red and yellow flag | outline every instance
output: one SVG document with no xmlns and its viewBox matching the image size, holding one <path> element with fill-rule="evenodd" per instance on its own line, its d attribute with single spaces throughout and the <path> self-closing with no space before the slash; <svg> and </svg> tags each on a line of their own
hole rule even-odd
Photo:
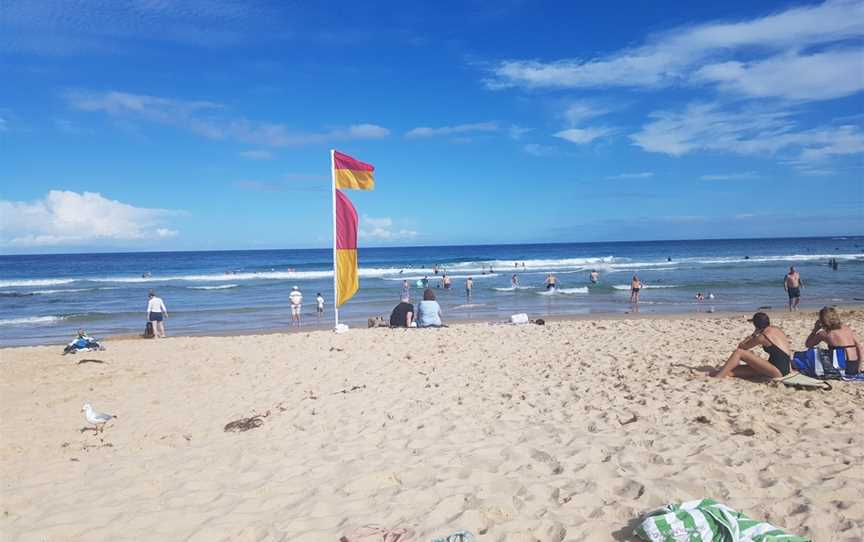
<svg viewBox="0 0 864 542">
<path fill-rule="evenodd" d="M 374 190 L 374 167 L 334 150 L 333 157 L 334 180 L 336 189 L 349 189 L 370 190 Z"/>
<path fill-rule="evenodd" d="M 374 167 L 337 151 L 333 150 L 333 171 L 335 218 L 335 263 L 336 307 L 340 306 L 349 300 L 359 289 L 357 248 L 358 218 L 357 213 L 352 203 L 339 189 L 374 190 Z"/>
<path fill-rule="evenodd" d="M 356 293 L 359 288 L 357 253 L 358 216 L 353 204 L 340 190 L 336 190 L 336 271 L 337 296 L 336 305 L 340 306 L 349 300 Z"/>
</svg>

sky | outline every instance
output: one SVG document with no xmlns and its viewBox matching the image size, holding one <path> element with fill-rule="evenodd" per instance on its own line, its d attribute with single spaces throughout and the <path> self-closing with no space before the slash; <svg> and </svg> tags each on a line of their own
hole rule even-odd
<svg viewBox="0 0 864 542">
<path fill-rule="evenodd" d="M 329 149 L 334 148 L 375 166 L 376 190 L 348 193 L 361 216 L 360 246 L 382 246 L 846 235 L 864 233 L 864 0 L 813 2 L 530 2 L 526 1 L 392 2 L 227 2 L 191 0 L 75 1 L 5 2 L 0 10 L 0 253 L 289 248 L 329 247 L 332 239 Z"/>
</svg>

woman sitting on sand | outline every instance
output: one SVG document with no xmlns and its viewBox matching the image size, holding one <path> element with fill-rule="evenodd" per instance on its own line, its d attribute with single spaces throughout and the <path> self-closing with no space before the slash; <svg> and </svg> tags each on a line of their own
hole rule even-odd
<svg viewBox="0 0 864 542">
<path fill-rule="evenodd" d="M 436 300 L 435 292 L 431 289 L 424 290 L 423 300 L 418 305 L 418 313 L 417 322 L 419 327 L 438 327 L 442 326 L 442 318 L 440 306 Z"/>
<path fill-rule="evenodd" d="M 820 310 L 819 315 L 810 334 L 804 343 L 809 348 L 816 346 L 823 341 L 832 349 L 845 349 L 846 357 L 846 375 L 853 375 L 858 374 L 860 370 L 860 361 L 864 352 L 864 348 L 854 332 L 847 326 L 842 323 L 836 309 L 832 307 L 825 307 Z"/>
<path fill-rule="evenodd" d="M 757 312 L 749 321 L 753 323 L 755 330 L 753 334 L 740 343 L 721 369 L 712 376 L 722 378 L 731 376 L 742 377 L 755 377 L 759 376 L 777 378 L 788 375 L 790 371 L 792 351 L 789 340 L 779 328 L 772 326 L 768 315 L 762 312 Z M 760 345 L 769 356 L 767 360 L 749 351 Z M 739 365 L 743 361 L 745 365 Z"/>
</svg>

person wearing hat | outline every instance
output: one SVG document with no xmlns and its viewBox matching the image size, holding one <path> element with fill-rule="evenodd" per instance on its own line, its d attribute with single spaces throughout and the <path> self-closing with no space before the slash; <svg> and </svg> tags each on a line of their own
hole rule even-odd
<svg viewBox="0 0 864 542">
<path fill-rule="evenodd" d="M 298 286 L 294 286 L 291 293 L 289 294 L 289 298 L 291 306 L 292 324 L 299 326 L 301 323 L 301 312 L 303 297 Z"/>
<path fill-rule="evenodd" d="M 789 339 L 779 328 L 771 325 L 769 316 L 762 312 L 758 312 L 748 321 L 753 323 L 755 329 L 754 333 L 741 342 L 720 370 L 716 371 L 713 377 L 720 378 L 732 376 L 739 377 L 766 377 L 777 378 L 788 375 L 791 369 L 791 360 L 792 350 Z M 766 359 L 750 351 L 760 345 L 769 357 Z"/>
</svg>

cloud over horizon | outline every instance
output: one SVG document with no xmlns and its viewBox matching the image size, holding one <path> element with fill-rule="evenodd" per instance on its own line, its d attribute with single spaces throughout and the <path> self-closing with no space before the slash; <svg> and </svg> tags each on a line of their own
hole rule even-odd
<svg viewBox="0 0 864 542">
<path fill-rule="evenodd" d="M 170 218 L 177 216 L 179 212 L 165 209 L 143 208 L 107 198 L 98 193 L 50 190 L 44 198 L 29 202 L 0 200 L 0 246 L 17 247 L 39 247 L 83 244 L 92 242 L 146 240 L 156 240 L 178 236 L 178 231 L 169 227 Z"/>
</svg>

